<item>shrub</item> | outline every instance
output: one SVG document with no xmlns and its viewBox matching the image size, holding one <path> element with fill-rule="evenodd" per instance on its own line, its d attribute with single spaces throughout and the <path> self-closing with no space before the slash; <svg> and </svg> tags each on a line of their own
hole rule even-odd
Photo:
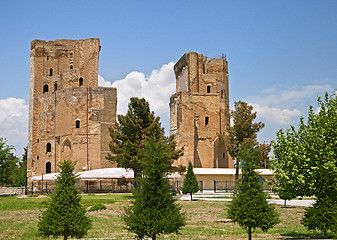
<svg viewBox="0 0 337 240">
<path fill-rule="evenodd" d="M 106 206 L 104 204 L 98 203 L 96 204 L 95 204 L 89 208 L 88 212 L 89 210 L 89 212 L 101 210 L 106 210 Z"/>
</svg>

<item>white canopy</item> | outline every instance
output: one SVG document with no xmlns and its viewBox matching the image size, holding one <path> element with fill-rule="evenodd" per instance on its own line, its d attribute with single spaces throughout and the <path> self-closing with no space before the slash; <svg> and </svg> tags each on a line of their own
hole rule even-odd
<svg viewBox="0 0 337 240">
<path fill-rule="evenodd" d="M 43 180 L 45 181 L 52 180 L 56 180 L 58 175 L 60 174 L 58 173 L 49 173 L 51 174 L 46 174 L 38 176 L 31 177 L 33 178 L 30 180 L 35 181 L 39 181 Z"/>
<path fill-rule="evenodd" d="M 235 175 L 236 173 L 236 169 L 234 168 L 194 168 L 193 170 L 194 174 L 199 175 Z M 257 169 L 255 170 L 258 174 L 263 175 L 273 175 L 273 171 L 269 169 Z M 241 175 L 241 168 L 239 172 Z"/>
<path fill-rule="evenodd" d="M 80 179 L 83 180 L 94 180 L 113 179 L 117 179 L 121 178 L 132 179 L 134 178 L 134 173 L 132 169 L 118 168 L 105 168 L 103 169 L 98 169 L 81 172 L 78 173 Z M 46 174 L 32 177 L 32 181 L 42 181 L 56 180 L 59 173 L 49 173 L 51 174 Z M 168 178 L 181 178 L 181 175 L 178 173 L 173 173 L 168 175 Z"/>
</svg>

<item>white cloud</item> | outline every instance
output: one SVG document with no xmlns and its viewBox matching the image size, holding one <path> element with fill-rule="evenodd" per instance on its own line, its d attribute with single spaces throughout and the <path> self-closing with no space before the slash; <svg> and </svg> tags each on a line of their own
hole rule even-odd
<svg viewBox="0 0 337 240">
<path fill-rule="evenodd" d="M 8 144 L 14 145 L 16 149 L 15 153 L 19 158 L 24 148 L 27 144 L 28 136 L 27 137 L 28 117 L 28 110 L 29 106 L 25 104 L 25 100 L 17 98 L 9 97 L 11 98 L 1 99 L 0 102 L 0 137 L 8 139 Z"/>
<path fill-rule="evenodd" d="M 252 103 L 251 105 L 252 105 L 254 109 L 257 113 L 259 118 L 262 118 L 268 121 L 282 125 L 284 125 L 289 124 L 292 120 L 292 118 L 301 116 L 301 111 L 297 109 L 287 109 L 289 108 L 282 109 L 274 107 L 263 106 L 259 104 Z"/>
<path fill-rule="evenodd" d="M 308 111 L 309 105 L 314 103 L 317 99 L 317 95 L 323 96 L 325 92 L 330 92 L 334 89 L 331 85 L 327 84 L 317 84 L 313 85 L 307 85 L 300 87 L 295 87 L 288 89 L 279 89 L 276 92 L 275 89 L 268 89 L 260 91 L 261 94 L 259 96 L 255 96 L 249 97 L 247 101 L 252 105 L 257 113 L 258 118 L 262 118 L 262 121 L 267 121 L 270 123 L 282 126 L 283 125 L 288 125 L 292 124 L 294 119 L 298 120 L 300 116 Z"/>
<path fill-rule="evenodd" d="M 290 89 L 280 89 L 277 91 L 271 91 L 271 89 L 261 90 L 261 96 L 250 97 L 250 102 L 258 103 L 262 105 L 268 104 L 269 105 L 276 105 L 284 108 L 289 107 L 294 107 L 300 103 L 307 98 L 316 98 L 316 96 L 324 94 L 324 92 L 333 90 L 332 86 L 328 84 L 321 85 L 317 84 L 315 85 L 308 85 L 300 87 L 294 87 Z"/>
<path fill-rule="evenodd" d="M 124 79 L 118 80 L 112 83 L 106 80 L 101 76 L 99 76 L 99 80 L 98 82 L 99 86 L 110 87 L 117 87 L 117 114 L 125 114 L 127 111 L 128 104 L 131 97 L 137 97 L 141 98 L 143 97 L 149 102 L 151 109 L 155 114 L 160 116 L 163 124 L 166 129 L 166 132 L 168 132 L 169 113 L 169 101 L 170 97 L 175 91 L 175 78 L 173 68 L 174 64 L 175 63 L 171 62 L 163 65 L 161 68 L 152 71 L 149 77 L 146 77 L 144 73 L 139 72 L 135 71 L 128 74 Z"/>
</svg>

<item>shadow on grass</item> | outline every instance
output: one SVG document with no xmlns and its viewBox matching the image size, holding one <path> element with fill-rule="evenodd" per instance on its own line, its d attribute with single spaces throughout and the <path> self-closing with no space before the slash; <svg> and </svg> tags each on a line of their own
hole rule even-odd
<svg viewBox="0 0 337 240">
<path fill-rule="evenodd" d="M 292 208 L 296 208 L 296 206 L 288 206 L 284 207 L 284 206 L 279 207 L 285 209 Z"/>
<path fill-rule="evenodd" d="M 328 234 L 326 235 L 328 236 L 324 236 L 323 233 L 318 233 L 314 232 L 310 233 L 305 233 L 291 232 L 287 232 L 289 233 L 281 234 L 283 240 L 284 239 L 294 240 L 305 239 L 332 239 L 333 237 L 332 235 Z"/>
</svg>

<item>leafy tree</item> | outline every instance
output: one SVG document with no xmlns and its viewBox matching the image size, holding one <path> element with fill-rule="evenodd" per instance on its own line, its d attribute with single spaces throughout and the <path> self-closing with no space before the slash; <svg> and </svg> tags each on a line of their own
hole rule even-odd
<svg viewBox="0 0 337 240">
<path fill-rule="evenodd" d="M 273 143 L 264 142 L 262 144 L 261 142 L 259 146 L 261 154 L 261 155 L 259 159 L 257 159 L 256 166 L 260 168 L 266 168 L 266 169 L 270 167 L 270 161 L 269 154 L 271 150 L 272 144 Z"/>
<path fill-rule="evenodd" d="M 277 139 L 273 145 L 273 149 L 274 157 L 272 160 L 271 168 L 274 170 L 274 180 L 272 188 L 274 192 L 277 192 L 280 198 L 284 200 L 284 207 L 286 207 L 286 201 L 294 198 L 297 196 L 303 195 L 303 187 L 305 184 L 305 180 L 301 172 L 302 165 L 301 165 L 304 147 L 297 139 L 297 133 L 293 126 L 285 132 L 281 129 L 276 133 Z M 301 152 L 301 154 L 297 153 Z"/>
<path fill-rule="evenodd" d="M 173 139 L 173 136 L 169 137 L 164 137 L 164 130 L 161 126 L 159 117 L 155 117 L 154 112 L 151 113 L 149 103 L 143 98 L 141 99 L 133 97 L 130 101 L 126 115 L 118 115 L 118 123 L 116 129 L 111 131 L 111 135 L 112 141 L 109 146 L 112 154 L 108 154 L 107 159 L 116 162 L 119 167 L 130 168 L 134 171 L 135 180 L 140 176 L 143 168 L 141 163 L 145 160 L 140 150 L 144 148 L 144 143 L 149 137 L 162 138 L 166 138 L 166 142 L 170 147 L 170 153 L 171 159 L 176 159 L 181 156 L 182 150 L 176 151 L 175 148 L 176 145 Z"/>
<path fill-rule="evenodd" d="M 55 191 L 51 196 L 51 200 L 47 209 L 42 215 L 38 223 L 38 229 L 41 234 L 45 236 L 63 236 L 65 240 L 70 236 L 75 237 L 84 237 L 91 226 L 91 220 L 86 215 L 86 211 L 80 204 L 81 197 L 79 194 L 79 190 L 75 186 L 77 175 L 73 172 L 75 163 L 69 161 L 64 161 L 60 166 L 61 172 L 57 179 Z"/>
<path fill-rule="evenodd" d="M 239 180 L 239 183 L 237 191 L 234 196 L 232 201 L 229 205 L 228 214 L 229 218 L 244 228 L 247 229 L 249 240 L 252 240 L 252 229 L 261 228 L 264 232 L 271 228 L 279 222 L 279 216 L 272 206 L 267 203 L 267 196 L 263 191 L 263 187 L 259 180 L 259 175 L 254 170 L 256 169 L 255 162 L 260 156 L 260 151 L 257 143 L 250 139 L 246 139 L 240 146 L 238 153 L 238 156 L 242 161 L 241 165 L 242 169 L 243 178 Z"/>
<path fill-rule="evenodd" d="M 171 170 L 171 150 L 169 145 L 162 138 L 158 140 L 151 138 L 145 141 L 144 148 L 142 151 L 143 156 L 145 160 L 142 164 L 144 178 L 143 176 L 140 186 L 133 191 L 134 199 L 131 206 L 125 209 L 126 210 L 123 219 L 127 226 L 128 230 L 135 233 L 139 239 L 143 239 L 146 236 L 156 239 L 159 234 L 177 232 L 184 226 L 185 222 L 184 214 L 181 213 L 181 207 L 175 203 L 168 180 L 166 177 Z"/>
<path fill-rule="evenodd" d="M 11 145 L 6 145 L 6 139 L 2 138 L 0 138 L 0 185 L 12 185 L 13 183 L 13 179 L 12 174 L 18 160 L 11 152 L 15 148 Z"/>
<path fill-rule="evenodd" d="M 327 215 L 319 213 L 328 210 L 332 204 L 337 204 L 337 108 L 337 102 L 336 95 L 329 96 L 326 92 L 324 99 L 318 97 L 319 112 L 315 113 L 312 106 L 310 106 L 307 122 L 305 123 L 302 117 L 297 131 L 293 126 L 285 132 L 280 130 L 277 137 L 276 147 L 280 149 L 280 153 L 275 155 L 275 172 L 280 174 L 275 176 L 276 180 L 280 179 L 288 184 L 292 181 L 302 185 L 297 189 L 296 196 L 310 196 L 315 195 L 318 203 L 312 207 L 315 209 L 308 209 L 302 222 L 310 229 L 316 228 L 325 232 L 329 230 L 333 231 L 337 233 L 336 225 L 332 224 L 336 222 L 337 214 L 330 214 L 331 218 L 323 228 L 321 222 L 325 221 Z M 289 175 L 287 179 L 283 174 L 290 168 L 287 166 L 292 166 L 295 175 Z"/>
<path fill-rule="evenodd" d="M 194 175 L 192 163 L 190 161 L 188 167 L 188 168 L 183 184 L 182 190 L 183 194 L 185 194 L 189 193 L 191 197 L 191 201 L 192 199 L 192 194 L 198 192 L 199 190 L 198 182 L 195 175 Z"/>
<path fill-rule="evenodd" d="M 27 184 L 27 147 L 25 147 L 24 150 L 21 161 L 18 162 L 16 166 L 13 170 L 13 185 L 17 187 L 26 186 Z"/>
<path fill-rule="evenodd" d="M 231 110 L 231 116 L 233 120 L 233 125 L 229 127 L 229 135 L 224 138 L 225 145 L 230 154 L 236 161 L 236 179 L 240 178 L 239 177 L 240 158 L 238 156 L 238 152 L 242 143 L 243 143 L 245 139 L 250 139 L 254 140 L 257 138 L 257 134 L 264 126 L 263 122 L 253 123 L 256 118 L 256 112 L 251 112 L 253 111 L 253 107 L 242 101 L 237 101 L 239 102 L 234 102 L 234 110 Z"/>
</svg>

